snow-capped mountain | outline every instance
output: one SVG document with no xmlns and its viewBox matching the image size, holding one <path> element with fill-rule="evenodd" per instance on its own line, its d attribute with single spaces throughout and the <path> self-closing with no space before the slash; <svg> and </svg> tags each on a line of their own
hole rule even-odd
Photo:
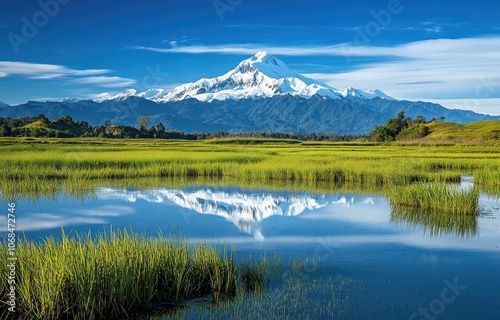
<svg viewBox="0 0 500 320">
<path fill-rule="evenodd" d="M 389 96 L 383 92 L 377 89 L 368 91 L 368 92 L 352 87 L 349 87 L 340 93 L 341 97 L 348 98 L 348 97 L 353 98 L 372 99 L 376 97 L 383 98 L 387 100 L 397 100 L 392 97 Z"/>
<path fill-rule="evenodd" d="M 349 97 L 355 98 L 371 99 L 377 97 L 393 100 L 393 98 L 378 90 L 374 90 L 367 92 L 350 87 L 342 91 L 310 78 L 305 77 L 290 69 L 281 61 L 264 51 L 259 51 L 254 56 L 242 61 L 232 70 L 220 76 L 213 78 L 203 78 L 194 82 L 183 84 L 168 91 L 161 89 L 149 89 L 143 92 L 138 92 L 134 89 L 128 89 L 120 93 L 113 95 L 106 93 L 97 96 L 93 101 L 100 102 L 118 99 L 125 99 L 132 96 L 137 96 L 158 102 L 178 101 L 190 98 L 194 98 L 200 101 L 209 102 L 216 100 L 220 101 L 230 99 L 236 100 L 245 99 L 266 98 L 287 95 L 309 98 L 315 95 L 337 99 Z"/>
<path fill-rule="evenodd" d="M 91 99 L 96 102 L 101 102 L 113 100 L 124 100 L 130 97 L 142 97 L 149 100 L 158 101 L 162 100 L 165 94 L 165 89 L 160 89 L 151 88 L 147 90 L 139 93 L 136 89 L 127 89 L 117 94 L 102 93 Z"/>
<path fill-rule="evenodd" d="M 173 89 L 163 98 L 166 101 L 173 101 L 182 100 L 188 98 L 195 98 L 201 101 L 205 101 L 233 99 L 255 98 L 272 97 L 278 95 L 286 95 L 286 94 L 308 98 L 316 94 L 333 98 L 340 98 L 338 90 L 330 87 L 325 84 L 303 76 L 291 70 L 281 61 L 264 51 L 259 51 L 253 56 L 239 63 L 234 69 L 219 77 L 208 79 L 204 78 L 192 83 L 184 84 Z"/>
</svg>

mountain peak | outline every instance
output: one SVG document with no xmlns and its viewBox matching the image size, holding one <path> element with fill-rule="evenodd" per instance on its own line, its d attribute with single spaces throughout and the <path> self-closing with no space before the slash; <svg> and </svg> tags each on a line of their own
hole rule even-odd
<svg viewBox="0 0 500 320">
<path fill-rule="evenodd" d="M 259 51 L 249 59 L 253 60 L 252 61 L 265 63 L 276 64 L 277 64 L 277 59 L 266 51 Z"/>
<path fill-rule="evenodd" d="M 257 52 L 252 56 L 240 62 L 235 68 L 220 76 L 213 78 L 203 78 L 194 82 L 186 83 L 176 87 L 169 91 L 161 89 L 149 89 L 140 93 L 133 89 L 129 89 L 116 95 L 102 94 L 96 97 L 93 101 L 102 102 L 107 100 L 124 99 L 133 96 L 137 96 L 157 102 L 178 101 L 191 98 L 206 102 L 210 102 L 214 100 L 238 99 L 256 99 L 287 95 L 298 96 L 308 99 L 316 95 L 333 99 L 348 98 L 360 98 L 369 99 L 377 97 L 388 99 L 393 99 L 378 90 L 367 92 L 350 87 L 343 92 L 326 84 L 304 76 L 288 68 L 285 63 L 265 51 L 261 50 Z"/>
<path fill-rule="evenodd" d="M 234 72 L 247 73 L 253 73 L 257 70 L 269 77 L 277 79 L 285 78 L 290 77 L 298 77 L 299 75 L 288 68 L 284 63 L 265 51 L 259 51 L 251 57 L 240 62 L 237 67 L 233 70 Z"/>
</svg>

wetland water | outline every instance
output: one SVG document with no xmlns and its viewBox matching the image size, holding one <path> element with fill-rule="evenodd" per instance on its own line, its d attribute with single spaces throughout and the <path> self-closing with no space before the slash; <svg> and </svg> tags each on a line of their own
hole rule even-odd
<svg viewBox="0 0 500 320">
<path fill-rule="evenodd" d="M 346 192 L 328 193 L 274 191 L 263 189 L 241 189 L 233 187 L 207 187 L 182 188 L 162 187 L 143 190 L 100 187 L 86 201 L 61 197 L 49 200 L 17 201 L 17 229 L 31 239 L 51 234 L 60 235 L 62 226 L 66 231 L 98 232 L 106 228 L 132 228 L 136 231 L 154 234 L 160 229 L 166 234 L 170 230 L 194 241 L 204 241 L 236 246 L 237 255 L 258 257 L 265 251 L 269 257 L 275 252 L 281 254 L 283 261 L 296 257 L 320 260 L 318 265 L 312 264 L 301 272 L 301 277 L 309 281 L 320 280 L 329 275 L 343 277 L 347 284 L 342 291 L 342 313 L 333 313 L 334 318 L 347 319 L 500 319 L 500 200 L 484 195 L 480 197 L 481 212 L 479 216 L 455 223 L 439 219 L 439 215 L 430 219 L 410 213 L 391 212 L 390 202 L 384 196 Z M 315 314 L 314 301 L 304 301 L 301 311 L 313 318 L 331 318 L 332 314 Z M 320 298 L 325 292 L 312 292 L 306 299 Z M 282 308 L 286 315 L 287 301 L 276 301 Z M 6 224 L 6 216 L 2 216 L 0 223 Z M 471 183 L 463 180 L 463 188 Z M 295 277 L 288 272 L 288 277 Z"/>
</svg>

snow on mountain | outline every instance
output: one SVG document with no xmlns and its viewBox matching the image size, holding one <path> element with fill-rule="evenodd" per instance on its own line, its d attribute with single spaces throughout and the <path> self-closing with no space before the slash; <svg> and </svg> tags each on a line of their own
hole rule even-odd
<svg viewBox="0 0 500 320">
<path fill-rule="evenodd" d="M 204 78 L 192 83 L 187 83 L 177 87 L 168 92 L 162 100 L 165 101 L 176 101 L 188 98 L 195 98 L 201 101 L 223 100 L 228 99 L 259 98 L 289 94 L 308 98 L 315 94 L 319 94 L 333 98 L 340 98 L 335 89 L 306 77 L 302 76 L 288 68 L 284 63 L 264 51 L 260 51 L 253 56 L 241 62 L 232 70 L 221 76 L 209 79 Z"/>
<path fill-rule="evenodd" d="M 259 51 L 253 56 L 241 62 L 232 70 L 223 75 L 213 78 L 205 78 L 178 86 L 169 91 L 161 89 L 149 89 L 143 92 L 138 92 L 133 89 L 128 89 L 115 95 L 104 93 L 93 100 L 100 103 L 107 100 L 124 99 L 134 95 L 158 102 L 178 101 L 190 98 L 194 98 L 200 101 L 209 102 L 215 100 L 259 98 L 273 97 L 280 95 L 289 95 L 309 98 L 315 95 L 337 99 L 348 97 L 355 97 L 369 99 L 376 97 L 388 99 L 393 99 L 379 90 L 375 90 L 367 92 L 353 88 L 349 88 L 343 91 L 338 90 L 323 83 L 301 75 L 290 69 L 281 61 L 264 51 Z"/>
<path fill-rule="evenodd" d="M 60 101 L 60 102 L 65 103 L 75 103 L 79 101 L 79 100 L 75 98 L 74 98 L 69 97 L 65 98 L 61 100 Z"/>
<path fill-rule="evenodd" d="M 345 98 L 350 97 L 350 98 L 354 98 L 371 99 L 377 97 L 383 98 L 389 100 L 397 100 L 392 97 L 391 97 L 379 90 L 375 89 L 376 90 L 371 90 L 367 92 L 353 87 L 348 87 L 340 93 L 341 96 Z"/>
<path fill-rule="evenodd" d="M 143 93 L 138 93 L 137 90 L 133 89 L 126 89 L 124 91 L 114 95 L 112 95 L 108 93 L 104 93 L 100 94 L 92 99 L 96 102 L 102 102 L 110 100 L 123 100 L 129 98 L 129 97 L 138 96 Z"/>
<path fill-rule="evenodd" d="M 153 100 L 153 101 L 161 98 L 164 94 L 164 91 L 166 90 L 160 89 L 156 89 L 152 88 L 138 94 L 137 95 L 137 96 L 142 97 L 146 99 Z"/>
</svg>

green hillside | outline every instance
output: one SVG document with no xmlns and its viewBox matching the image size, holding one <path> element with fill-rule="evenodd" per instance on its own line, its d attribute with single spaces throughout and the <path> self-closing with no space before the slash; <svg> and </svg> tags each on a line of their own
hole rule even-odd
<svg viewBox="0 0 500 320">
<path fill-rule="evenodd" d="M 482 121 L 466 124 L 462 124 L 443 122 L 435 122 L 427 124 L 430 133 L 423 139 L 427 140 L 446 140 L 459 142 L 460 141 L 483 140 L 491 140 L 500 141 L 500 121 L 496 120 L 490 121 Z"/>
<path fill-rule="evenodd" d="M 44 132 L 50 135 L 55 136 L 55 134 L 63 132 L 67 135 L 72 136 L 79 136 L 83 134 L 87 128 L 76 125 L 73 123 L 63 123 L 59 121 L 55 120 L 47 123 L 43 123 L 42 121 L 37 121 L 27 124 L 19 129 L 26 129 L 32 131 Z"/>
</svg>

